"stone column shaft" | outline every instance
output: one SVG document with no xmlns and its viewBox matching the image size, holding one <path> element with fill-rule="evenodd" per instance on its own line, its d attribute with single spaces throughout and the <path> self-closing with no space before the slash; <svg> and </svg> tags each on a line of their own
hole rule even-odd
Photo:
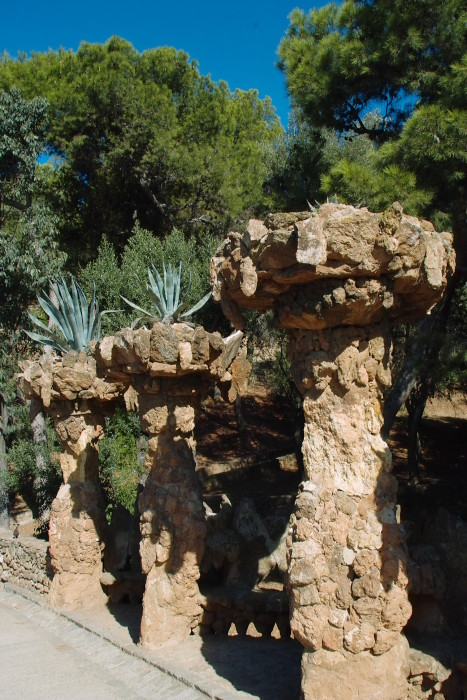
<svg viewBox="0 0 467 700">
<path fill-rule="evenodd" d="M 160 380 L 164 387 L 161 394 L 139 396 L 139 407 L 143 428 L 150 435 L 146 464 L 149 474 L 139 501 L 142 540 L 140 546 L 142 569 L 147 575 L 141 629 L 141 644 L 150 649 L 165 643 L 184 639 L 197 625 L 202 612 L 197 581 L 200 574 L 199 568 L 205 547 L 206 527 L 201 492 L 195 472 L 195 443 L 193 435 L 196 395 L 178 395 L 170 380 Z M 183 380 L 177 384 L 183 387 Z"/>
<path fill-rule="evenodd" d="M 102 541 L 101 533 L 105 527 L 104 511 L 99 489 L 97 443 L 103 431 L 103 413 L 110 413 L 113 402 L 123 399 L 128 410 L 139 408 L 143 429 L 150 437 L 147 460 L 148 480 L 140 501 L 143 540 L 141 544 L 142 567 L 147 576 L 142 633 L 142 643 L 149 647 L 188 635 L 201 613 L 198 588 L 199 564 L 204 551 L 205 530 L 204 511 L 195 472 L 194 414 L 199 399 L 216 380 L 233 402 L 236 389 L 230 387 L 237 382 L 229 370 L 240 348 L 242 334 L 237 332 L 224 339 L 219 333 L 210 333 L 193 324 L 156 322 L 152 328 L 126 329 L 90 345 L 89 352 L 69 352 L 61 358 L 45 355 L 38 360 L 23 362 L 20 382 L 26 396 L 40 398 L 48 413 L 53 416 L 63 448 L 61 464 L 65 482 L 54 502 L 50 523 L 50 546 L 55 575 L 52 591 L 53 602 L 69 607 L 89 606 L 106 599 L 100 588 Z M 238 368 L 232 373 L 238 377 Z"/>
<path fill-rule="evenodd" d="M 387 366 L 389 355 L 388 329 L 376 324 L 412 321 L 424 315 L 438 302 L 456 263 L 450 233 L 437 233 L 431 223 L 406 215 L 397 201 L 381 214 L 343 204 L 324 204 L 317 211 L 272 213 L 264 221 L 250 220 L 243 234 L 231 231 L 210 262 L 213 296 L 237 329 L 244 325 L 240 307 L 275 312 L 278 324 L 291 332 L 292 375 L 304 398 L 305 429 L 303 448 L 306 476 L 298 495 L 290 540 L 289 586 L 294 634 L 304 644 L 302 693 L 304 698 L 351 700 L 362 698 L 396 700 L 405 697 L 404 638 L 400 633 L 410 613 L 406 589 L 406 553 L 403 536 L 395 515 L 396 482 L 390 474 L 391 454 L 379 435 L 381 424 L 381 390 L 390 380 Z"/>
<path fill-rule="evenodd" d="M 408 556 L 403 532 L 397 520 L 396 500 L 397 482 L 391 474 L 391 452 L 380 436 L 382 389 L 390 385 L 389 361 L 390 339 L 388 328 L 381 326 L 338 328 L 321 331 L 293 331 L 290 347 L 294 379 L 303 395 L 305 422 L 303 449 L 305 478 L 298 495 L 289 538 L 289 589 L 291 604 L 291 626 L 294 636 L 305 646 L 302 686 L 305 698 L 319 698 L 334 672 L 339 679 L 333 700 L 352 698 L 353 675 L 365 675 L 363 668 L 371 666 L 373 682 L 366 678 L 365 687 L 372 698 L 399 699 L 401 632 L 412 612 L 406 593 Z M 368 655 L 379 657 L 393 647 L 398 647 L 392 654 L 384 655 L 384 662 L 368 661 Z"/>
<path fill-rule="evenodd" d="M 103 431 L 103 418 L 96 406 L 89 406 L 87 401 L 61 402 L 55 410 L 51 409 L 57 433 L 64 447 L 60 459 L 64 482 L 52 504 L 49 527 L 49 536 L 51 564 L 55 572 L 50 591 L 52 604 L 70 609 L 90 607 L 107 601 L 99 581 L 102 571 L 103 536 L 105 525 L 104 505 L 98 481 L 98 453 L 97 442 Z"/>
</svg>

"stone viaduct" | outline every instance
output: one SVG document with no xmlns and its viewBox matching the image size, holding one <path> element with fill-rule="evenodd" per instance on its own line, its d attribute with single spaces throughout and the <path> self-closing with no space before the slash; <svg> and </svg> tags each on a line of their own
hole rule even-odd
<svg viewBox="0 0 467 700">
<path fill-rule="evenodd" d="M 411 613 L 407 592 L 407 550 L 396 502 L 397 482 L 391 474 L 391 453 L 380 435 L 383 394 L 390 385 L 391 325 L 420 318 L 439 301 L 455 263 L 450 234 L 435 232 L 431 224 L 407 216 L 397 203 L 381 214 L 343 205 L 325 204 L 316 212 L 270 214 L 264 222 L 251 220 L 243 233 L 231 232 L 211 261 L 213 295 L 236 330 L 228 339 L 185 324 L 155 324 L 152 329 L 124 330 L 95 344 L 89 355 L 71 353 L 61 358 L 46 356 L 24 365 L 21 382 L 26 395 L 40 397 L 47 412 L 52 416 L 63 447 L 61 460 L 64 482 L 52 506 L 49 538 L 54 577 L 50 593 L 53 604 L 73 608 L 105 601 L 101 586 L 103 507 L 99 490 L 98 443 L 104 428 L 104 418 L 123 397 L 128 409 L 136 408 L 150 443 L 145 463 L 149 475 L 139 501 L 142 569 L 147 575 L 140 642 L 147 648 L 188 635 L 199 623 L 201 612 L 197 580 L 206 537 L 205 515 L 195 472 L 194 423 L 199 400 L 215 381 L 233 396 L 231 367 L 240 346 L 243 324 L 241 308 L 274 311 L 279 325 L 288 330 L 292 377 L 303 397 L 305 421 L 303 448 L 304 474 L 288 529 L 288 588 L 292 634 L 303 644 L 302 691 L 304 699 L 350 700 L 361 697 L 397 700 L 405 695 L 407 642 L 401 633 Z"/>
</svg>

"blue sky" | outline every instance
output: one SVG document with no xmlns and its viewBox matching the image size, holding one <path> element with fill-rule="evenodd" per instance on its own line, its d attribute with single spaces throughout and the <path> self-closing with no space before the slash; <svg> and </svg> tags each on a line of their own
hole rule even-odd
<svg viewBox="0 0 467 700">
<path fill-rule="evenodd" d="M 224 0 L 164 0 L 135 0 L 131 2 L 119 0 L 66 0 L 54 1 L 23 0 L 3 3 L 0 30 L 0 52 L 5 51 L 14 58 L 19 52 L 45 51 L 61 47 L 76 50 L 82 41 L 104 43 L 111 35 L 118 35 L 130 41 L 138 51 L 166 45 L 182 49 L 199 62 L 200 72 L 211 76 L 215 81 L 225 80 L 231 89 L 258 89 L 260 97 L 270 96 L 285 127 L 289 108 L 284 79 L 276 66 L 278 45 L 288 26 L 288 14 L 297 6 L 308 10 L 310 5 L 288 0 L 235 0 L 228 2 Z"/>
</svg>

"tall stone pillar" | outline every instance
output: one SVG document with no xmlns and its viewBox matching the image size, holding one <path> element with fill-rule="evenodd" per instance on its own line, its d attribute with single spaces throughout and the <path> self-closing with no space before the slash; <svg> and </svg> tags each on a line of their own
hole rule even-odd
<svg viewBox="0 0 467 700">
<path fill-rule="evenodd" d="M 56 431 L 62 446 L 60 461 L 64 481 L 52 503 L 49 526 L 50 557 L 54 575 L 50 591 L 52 604 L 70 609 L 88 608 L 107 600 L 98 581 L 102 573 L 102 553 L 104 545 L 105 520 L 104 505 L 99 483 L 98 450 L 98 441 L 102 437 L 104 425 L 104 404 L 118 397 L 121 388 L 97 376 L 97 367 L 94 358 L 84 352 L 71 352 L 61 358 L 45 354 L 37 361 L 22 364 L 23 373 L 20 377 L 21 386 L 26 395 L 41 400 L 45 410 L 53 419 Z"/>
<path fill-rule="evenodd" d="M 400 634 L 411 613 L 407 592 L 407 552 L 396 504 L 397 481 L 391 474 L 391 453 L 380 435 L 382 390 L 390 385 L 390 324 L 420 318 L 439 300 L 455 263 L 449 234 L 435 232 L 431 224 L 405 215 L 397 202 L 380 215 L 345 205 L 324 205 L 316 212 L 270 214 L 264 222 L 250 220 L 244 235 L 234 232 L 224 241 L 211 262 L 213 294 L 235 327 L 242 328 L 241 307 L 275 311 L 278 325 L 289 330 L 292 376 L 302 395 L 305 420 L 303 447 L 305 475 L 297 497 L 288 538 L 289 590 L 292 634 L 303 644 L 302 693 L 304 700 L 356 700 L 360 698 L 399 700 L 406 697 L 406 639 Z"/>
<path fill-rule="evenodd" d="M 388 326 L 382 324 L 366 327 L 334 328 L 318 332 L 292 331 L 290 348 L 293 376 L 302 395 L 305 420 L 303 449 L 305 475 L 297 498 L 288 542 L 289 562 L 288 586 L 291 605 L 291 630 L 305 648 L 302 660 L 304 698 L 327 698 L 332 687 L 334 700 L 357 697 L 356 688 L 362 697 L 387 699 L 404 697 L 406 642 L 400 634 L 412 612 L 406 592 L 408 555 L 396 508 L 397 481 L 391 474 L 391 452 L 380 436 L 382 390 L 390 385 L 389 360 L 391 343 Z"/>
<path fill-rule="evenodd" d="M 59 402 L 51 411 L 53 415 L 56 431 L 63 448 L 60 459 L 64 482 L 52 504 L 49 527 L 49 538 L 51 562 L 54 573 L 50 591 L 52 604 L 70 609 L 82 608 L 104 603 L 106 599 L 99 581 L 102 571 L 102 559 L 105 525 L 104 504 L 99 484 L 98 467 L 98 441 L 102 435 L 104 420 L 98 406 L 85 400 Z"/>
<path fill-rule="evenodd" d="M 198 587 L 199 569 L 205 546 L 206 526 L 201 493 L 195 471 L 196 462 L 194 434 L 195 417 L 199 401 L 213 383 L 218 381 L 227 393 L 232 386 L 232 376 L 228 371 L 240 348 L 242 333 L 235 333 L 224 340 L 218 333 L 208 333 L 203 328 L 181 323 L 169 324 L 158 322 L 150 329 L 141 329 L 132 334 L 124 330 L 113 339 L 102 340 L 97 354 L 109 365 L 116 356 L 125 372 L 131 367 L 132 383 L 126 395 L 126 402 L 138 408 L 143 430 L 149 439 L 146 461 L 147 479 L 139 501 L 141 536 L 140 549 L 142 568 L 147 575 L 141 629 L 141 644 L 149 649 L 185 638 L 198 623 L 202 612 Z"/>
<path fill-rule="evenodd" d="M 197 624 L 202 611 L 199 602 L 199 591 L 197 583 L 200 574 L 199 567 L 204 552 L 206 531 L 205 516 L 200 488 L 195 472 L 195 443 L 193 434 L 199 387 L 191 377 L 178 380 L 160 379 L 158 394 L 139 395 L 139 407 L 143 428 L 150 437 L 146 459 L 148 477 L 139 501 L 141 517 L 141 540 L 140 549 L 142 568 L 147 575 L 141 629 L 141 643 L 146 649 L 185 638 Z"/>
</svg>

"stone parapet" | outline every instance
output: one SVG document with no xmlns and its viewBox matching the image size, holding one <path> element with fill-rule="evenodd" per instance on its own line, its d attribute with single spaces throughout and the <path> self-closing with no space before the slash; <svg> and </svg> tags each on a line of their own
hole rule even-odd
<svg viewBox="0 0 467 700">
<path fill-rule="evenodd" d="M 435 233 L 432 224 L 404 214 L 401 205 L 397 203 L 381 214 L 341 204 L 323 204 L 317 212 L 281 213 L 269 215 L 264 221 L 250 220 L 245 233 L 231 232 L 210 262 L 214 299 L 220 302 L 225 314 L 238 329 L 244 327 L 240 307 L 255 309 L 263 312 L 271 308 L 276 309 L 280 326 L 292 329 L 320 329 L 346 325 L 364 325 L 376 323 L 386 319 L 400 322 L 416 319 L 438 301 L 446 284 L 446 276 L 454 269 L 454 256 L 451 233 Z"/>
</svg>

